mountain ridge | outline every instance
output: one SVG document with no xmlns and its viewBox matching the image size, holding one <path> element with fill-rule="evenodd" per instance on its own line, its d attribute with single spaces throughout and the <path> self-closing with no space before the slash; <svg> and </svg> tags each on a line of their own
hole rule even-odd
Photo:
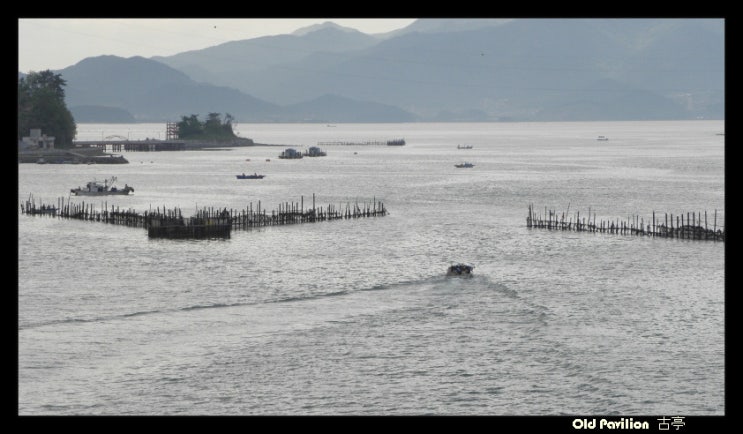
<svg viewBox="0 0 743 434">
<path fill-rule="evenodd" d="M 227 112 L 245 122 L 294 122 L 316 118 L 321 122 L 405 121 L 511 121 L 671 119 L 724 118 L 724 19 L 525 19 L 421 19 L 398 31 L 372 36 L 328 22 L 298 30 L 290 35 L 277 35 L 224 43 L 212 47 L 148 59 L 137 56 L 127 59 L 105 56 L 86 59 L 61 71 L 68 83 L 67 100 L 69 106 L 103 106 L 128 111 L 139 121 L 158 121 L 192 113 Z"/>
</svg>

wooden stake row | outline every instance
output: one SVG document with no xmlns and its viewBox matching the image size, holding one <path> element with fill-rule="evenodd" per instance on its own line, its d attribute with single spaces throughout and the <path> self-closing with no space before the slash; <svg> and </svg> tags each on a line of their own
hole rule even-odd
<svg viewBox="0 0 743 434">
<path fill-rule="evenodd" d="M 303 196 L 298 203 L 288 202 L 279 205 L 278 209 L 268 211 L 261 207 L 260 200 L 254 210 L 252 202 L 244 210 L 206 208 L 198 209 L 193 217 L 184 218 L 180 208 L 168 209 L 164 207 L 139 213 L 131 209 L 122 210 L 112 205 L 109 210 L 107 203 L 102 204 L 102 211 L 98 211 L 93 204 L 83 202 L 75 203 L 68 199 L 59 198 L 56 205 L 37 203 L 32 195 L 21 205 L 21 213 L 29 215 L 43 215 L 62 218 L 92 221 L 136 227 L 147 228 L 149 237 L 158 238 L 229 238 L 231 229 L 249 229 L 257 227 L 327 221 L 333 220 L 383 216 L 388 213 L 383 203 L 375 199 L 370 203 L 347 203 L 338 207 L 333 205 L 317 208 L 315 204 L 315 195 L 313 194 L 312 207 L 305 210 Z"/>
<path fill-rule="evenodd" d="M 725 241 L 725 231 L 724 224 L 721 228 L 717 228 L 717 210 L 714 211 L 714 218 L 710 227 L 706 210 L 703 214 L 704 227 L 702 224 L 702 213 L 686 213 L 686 219 L 683 213 L 675 216 L 675 226 L 673 214 L 665 214 L 662 221 L 656 217 L 655 210 L 652 214 L 652 219 L 646 223 L 643 217 L 633 216 L 623 221 L 619 220 L 597 221 L 595 211 L 592 215 L 589 207 L 588 215 L 581 218 L 580 212 L 575 213 L 575 217 L 544 208 L 544 214 L 538 214 L 530 203 L 526 220 L 527 228 L 538 228 L 542 229 L 605 233 L 627 235 L 640 235 L 657 237 L 699 240 Z"/>
</svg>

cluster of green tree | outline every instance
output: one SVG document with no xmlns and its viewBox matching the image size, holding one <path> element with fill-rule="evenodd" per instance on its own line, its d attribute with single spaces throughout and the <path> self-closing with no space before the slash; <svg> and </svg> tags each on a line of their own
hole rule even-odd
<svg viewBox="0 0 743 434">
<path fill-rule="evenodd" d="M 184 139 L 228 140 L 237 138 L 233 130 L 232 125 L 233 118 L 230 114 L 226 114 L 223 122 L 220 113 L 209 113 L 207 120 L 203 122 L 199 121 L 198 115 L 182 116 L 182 120 L 177 123 L 179 138 Z"/>
<path fill-rule="evenodd" d="M 18 80 L 18 140 L 29 135 L 31 129 L 40 129 L 43 134 L 55 137 L 55 147 L 65 148 L 71 146 L 76 134 L 76 126 L 73 116 L 66 106 L 64 88 L 67 82 L 61 78 L 61 74 L 54 74 L 51 70 L 32 72 Z"/>
</svg>

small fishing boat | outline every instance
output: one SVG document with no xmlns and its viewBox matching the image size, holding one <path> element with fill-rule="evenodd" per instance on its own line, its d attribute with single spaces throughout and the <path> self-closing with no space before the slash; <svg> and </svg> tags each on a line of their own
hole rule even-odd
<svg viewBox="0 0 743 434">
<path fill-rule="evenodd" d="M 457 149 L 471 149 L 474 147 L 471 145 L 459 145 L 458 144 Z"/>
<path fill-rule="evenodd" d="M 71 193 L 78 196 L 92 196 L 115 195 L 127 195 L 135 190 L 133 188 L 127 185 L 122 189 L 113 186 L 117 178 L 112 176 L 109 180 L 105 180 L 101 183 L 95 180 L 88 182 L 85 187 L 79 187 L 71 190 Z"/>
<path fill-rule="evenodd" d="M 464 163 L 455 164 L 455 167 L 460 168 L 469 168 L 474 167 L 474 164 L 467 162 L 462 162 Z"/>
<path fill-rule="evenodd" d="M 260 175 L 256 173 L 252 174 L 245 175 L 247 174 L 243 173 L 241 174 L 236 175 L 237 179 L 261 179 L 265 177 L 265 175 Z"/>
<path fill-rule="evenodd" d="M 458 264 L 454 264 L 450 266 L 447 270 L 446 276 L 471 276 L 474 268 L 474 266 L 472 265 L 460 263 Z"/>
<path fill-rule="evenodd" d="M 326 156 L 327 154 L 326 152 L 321 150 L 319 147 L 315 146 L 311 146 L 303 155 L 303 156 L 310 157 L 315 157 Z"/>
<path fill-rule="evenodd" d="M 597 141 L 606 141 L 610 140 L 605 136 L 601 135 L 597 137 Z"/>
<path fill-rule="evenodd" d="M 280 155 L 279 156 L 280 159 L 301 159 L 303 156 L 303 154 L 295 149 L 291 148 L 287 148 L 286 150 L 282 151 Z"/>
</svg>

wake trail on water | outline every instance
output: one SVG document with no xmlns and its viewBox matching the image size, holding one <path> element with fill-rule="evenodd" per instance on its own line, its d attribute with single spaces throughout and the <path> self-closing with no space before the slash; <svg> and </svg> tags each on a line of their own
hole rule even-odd
<svg viewBox="0 0 743 434">
<path fill-rule="evenodd" d="M 519 293 L 505 284 L 494 281 L 487 275 L 475 275 L 467 277 L 437 275 L 404 280 L 397 282 L 378 284 L 347 290 L 341 290 L 329 292 L 318 292 L 259 300 L 253 300 L 246 302 L 198 304 L 174 308 L 146 310 L 85 318 L 65 318 L 19 325 L 19 330 L 24 330 L 52 326 L 63 325 L 84 324 L 122 320 L 145 316 L 212 309 L 243 307 L 279 303 L 290 303 L 314 301 L 322 299 L 347 296 L 358 292 L 379 291 L 398 291 L 422 293 L 429 291 L 436 294 L 457 293 L 475 294 L 490 291 L 497 293 L 510 299 L 521 299 Z M 535 305 L 531 307 L 542 313 L 547 309 L 542 306 Z"/>
<path fill-rule="evenodd" d="M 242 303 L 224 303 L 204 304 L 168 309 L 159 309 L 126 313 L 89 318 L 70 318 L 41 322 L 26 324 L 28 325 L 19 326 L 19 330 L 31 329 L 56 325 L 84 324 L 88 323 L 105 322 L 142 316 L 153 315 L 168 313 L 185 312 L 204 309 L 227 308 L 232 307 L 247 306 L 261 304 L 260 302 L 246 302 Z"/>
</svg>

